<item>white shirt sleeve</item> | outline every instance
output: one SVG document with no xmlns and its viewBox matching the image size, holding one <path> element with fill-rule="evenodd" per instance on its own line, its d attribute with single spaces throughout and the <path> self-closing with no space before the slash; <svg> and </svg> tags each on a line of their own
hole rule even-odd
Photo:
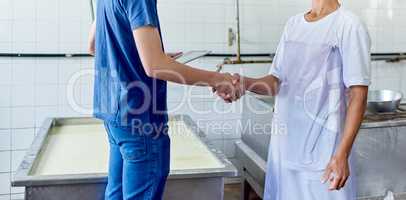
<svg viewBox="0 0 406 200">
<path fill-rule="evenodd" d="M 369 35 L 367 29 L 361 22 L 357 23 L 347 24 L 348 25 L 343 31 L 340 52 L 342 56 L 343 66 L 343 80 L 346 87 L 348 88 L 355 85 L 362 85 L 366 86 L 370 85 L 370 78 L 371 58 L 370 53 L 371 43 Z"/>
<path fill-rule="evenodd" d="M 282 61 L 282 60 L 284 53 L 284 46 L 287 36 L 287 29 L 289 22 L 285 25 L 284 30 L 282 36 L 280 40 L 274 57 L 273 60 L 269 73 L 270 74 L 276 77 L 281 80 L 282 79 L 281 75 L 281 68 L 280 64 Z"/>
</svg>

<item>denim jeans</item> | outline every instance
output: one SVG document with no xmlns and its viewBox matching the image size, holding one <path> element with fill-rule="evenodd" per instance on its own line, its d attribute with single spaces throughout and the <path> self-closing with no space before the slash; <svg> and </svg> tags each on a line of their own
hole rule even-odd
<svg viewBox="0 0 406 200">
<path fill-rule="evenodd" d="M 168 134 L 148 135 L 137 133 L 133 133 L 129 130 L 118 127 L 105 123 L 105 127 L 107 131 L 110 145 L 110 153 L 108 177 L 108 182 L 105 193 L 105 200 L 161 200 L 162 198 L 167 177 L 169 173 L 170 153 L 170 140 Z"/>
</svg>

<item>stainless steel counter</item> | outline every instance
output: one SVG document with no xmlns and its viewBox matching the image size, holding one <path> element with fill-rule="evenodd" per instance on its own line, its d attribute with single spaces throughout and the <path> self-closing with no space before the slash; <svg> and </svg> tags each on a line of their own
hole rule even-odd
<svg viewBox="0 0 406 200">
<path fill-rule="evenodd" d="M 397 200 L 406 200 L 406 119 L 395 119 L 386 121 L 372 122 L 364 122 L 359 133 L 355 144 L 353 153 L 356 161 L 356 171 L 352 174 L 357 176 L 358 188 L 358 197 L 361 199 L 382 199 L 382 196 L 388 191 L 394 191 Z M 242 166 L 242 181 L 245 194 L 252 189 L 262 196 L 265 177 L 267 155 L 270 138 L 270 128 L 259 129 L 258 127 L 271 127 L 273 104 L 272 98 L 264 99 L 263 97 L 259 99 L 254 96 L 248 95 L 243 98 L 244 104 L 243 111 L 242 124 L 246 125 L 242 135 L 242 141 L 236 143 L 236 155 Z M 251 124 L 256 126 L 248 126 Z"/>
<path fill-rule="evenodd" d="M 101 122 L 93 118 L 88 118 L 59 118 L 46 120 L 40 129 L 30 149 L 21 163 L 15 176 L 12 182 L 12 186 L 18 186 L 25 187 L 25 198 L 35 200 L 62 199 L 67 196 L 71 199 L 104 199 L 104 190 L 107 182 L 106 173 L 59 174 L 47 175 L 36 175 L 33 171 L 40 163 L 40 155 L 48 148 L 46 144 L 52 128 L 71 125 L 84 124 L 101 124 Z M 179 115 L 170 117 L 170 121 L 183 121 L 192 132 L 207 148 L 209 153 L 222 164 L 218 167 L 204 168 L 196 168 L 190 169 L 186 168 L 179 170 L 171 170 L 165 192 L 165 199 L 172 199 L 183 200 L 193 199 L 200 200 L 215 199 L 219 200 L 223 199 L 224 177 L 229 177 L 236 176 L 237 172 L 236 168 L 230 163 L 222 153 L 216 150 L 207 140 L 204 133 L 200 131 L 194 122 L 187 116 Z M 72 148 L 92 148 L 89 146 L 72 146 Z"/>
</svg>

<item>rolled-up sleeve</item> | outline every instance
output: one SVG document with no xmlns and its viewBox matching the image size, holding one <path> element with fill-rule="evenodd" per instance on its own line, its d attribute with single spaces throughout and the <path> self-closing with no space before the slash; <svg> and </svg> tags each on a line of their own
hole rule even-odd
<svg viewBox="0 0 406 200">
<path fill-rule="evenodd" d="M 370 55 L 371 41 L 367 29 L 361 22 L 349 25 L 344 31 L 341 43 L 341 52 L 343 64 L 343 79 L 344 83 L 347 88 L 357 85 L 366 86 L 370 85 L 371 56 Z"/>
<path fill-rule="evenodd" d="M 158 18 L 156 5 L 155 0 L 122 0 L 122 4 L 126 13 L 131 26 L 132 30 L 134 30 L 140 27 L 147 26 L 159 27 L 158 26 Z"/>
</svg>

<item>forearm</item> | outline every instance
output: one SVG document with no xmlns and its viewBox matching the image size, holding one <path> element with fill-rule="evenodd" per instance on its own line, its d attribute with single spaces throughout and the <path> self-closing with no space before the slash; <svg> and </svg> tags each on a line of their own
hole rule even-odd
<svg viewBox="0 0 406 200">
<path fill-rule="evenodd" d="M 180 63 L 176 61 L 165 55 L 161 55 L 161 58 L 157 60 L 157 62 L 151 66 L 150 76 L 158 79 L 177 83 L 181 84 L 203 86 L 214 86 L 221 78 L 217 72 L 203 70 L 191 67 Z"/>
<path fill-rule="evenodd" d="M 366 107 L 368 88 L 363 86 L 358 86 L 354 88 L 351 88 L 350 93 L 349 105 L 348 105 L 346 118 L 345 123 L 344 132 L 337 150 L 336 153 L 337 156 L 348 157 L 351 151 L 354 142 L 360 127 L 362 123 Z"/>
<path fill-rule="evenodd" d="M 264 77 L 256 79 L 256 78 L 243 77 L 243 82 L 245 86 L 245 89 L 251 92 L 262 95 L 270 95 L 274 96 L 277 94 L 279 86 L 279 79 L 271 75 L 269 75 Z"/>
<path fill-rule="evenodd" d="M 148 76 L 167 81 L 190 85 L 213 86 L 224 78 L 219 73 L 193 68 L 175 61 L 163 52 L 161 40 L 158 28 L 147 26 L 134 30 L 133 33 L 138 52 L 142 62 L 144 70 Z"/>
</svg>

